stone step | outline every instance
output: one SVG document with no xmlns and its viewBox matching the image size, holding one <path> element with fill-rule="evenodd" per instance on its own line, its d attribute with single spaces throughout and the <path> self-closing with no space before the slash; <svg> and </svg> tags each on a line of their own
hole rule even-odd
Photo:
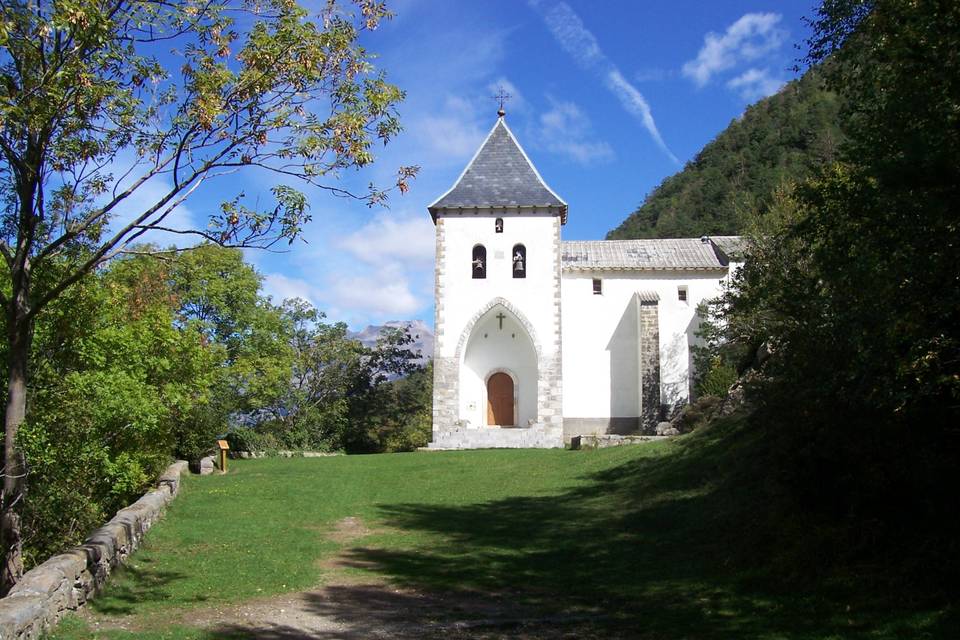
<svg viewBox="0 0 960 640">
<path fill-rule="evenodd" d="M 434 430 L 433 441 L 427 446 L 431 449 L 469 449 L 492 448 L 563 448 L 562 429 L 534 426 L 527 428 L 467 428 L 457 427 Z"/>
</svg>

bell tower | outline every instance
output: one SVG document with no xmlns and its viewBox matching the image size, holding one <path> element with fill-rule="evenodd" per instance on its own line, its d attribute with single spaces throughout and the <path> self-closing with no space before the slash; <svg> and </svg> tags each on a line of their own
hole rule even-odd
<svg viewBox="0 0 960 640">
<path fill-rule="evenodd" d="M 560 291 L 561 269 L 560 228 L 566 222 L 567 204 L 545 183 L 505 122 L 502 105 L 495 125 L 454 185 L 428 208 L 436 227 L 435 314 L 433 448 L 530 447 L 562 447 L 562 379 Z"/>
</svg>

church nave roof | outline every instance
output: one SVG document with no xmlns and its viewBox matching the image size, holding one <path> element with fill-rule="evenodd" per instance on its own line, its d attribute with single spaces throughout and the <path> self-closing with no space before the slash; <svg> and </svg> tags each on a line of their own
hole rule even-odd
<svg viewBox="0 0 960 640">
<path fill-rule="evenodd" d="M 725 269 L 726 265 L 717 254 L 712 243 L 698 238 L 681 238 L 677 239 L 645 239 L 590 241 L 562 241 L 561 246 L 561 260 L 563 270 L 702 270 Z"/>
</svg>

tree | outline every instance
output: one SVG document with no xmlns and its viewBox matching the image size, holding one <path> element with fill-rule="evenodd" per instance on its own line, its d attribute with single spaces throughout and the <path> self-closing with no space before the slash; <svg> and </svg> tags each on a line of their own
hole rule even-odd
<svg viewBox="0 0 960 640">
<path fill-rule="evenodd" d="M 790 460 L 780 470 L 794 475 L 790 483 L 813 505 L 844 515 L 867 516 L 924 531 L 924 524 L 943 526 L 956 495 L 945 490 L 954 484 L 960 399 L 960 293 L 957 203 L 960 198 L 960 9 L 956 2 L 901 0 L 828 0 L 813 21 L 810 62 L 822 63 L 827 84 L 842 97 L 841 121 L 847 137 L 838 161 L 780 195 L 755 245 L 726 309 L 725 324 L 730 338 L 756 343 L 771 339 L 775 348 L 757 395 L 759 420 L 790 436 Z M 909 519 L 899 510 L 912 509 Z"/>
<path fill-rule="evenodd" d="M 32 348 L 31 401 L 28 419 L 18 432 L 18 446 L 25 456 L 32 482 L 22 508 L 25 563 L 36 564 L 68 545 L 79 543 L 92 528 L 133 499 L 163 470 L 175 448 L 181 456 L 192 441 L 203 439 L 198 416 L 203 416 L 211 402 L 211 390 L 220 373 L 224 350 L 206 340 L 196 326 L 176 325 L 177 303 L 169 288 L 169 262 L 141 256 L 117 260 L 71 287 L 38 317 Z M 213 444 L 208 433 L 202 445 L 208 448 Z M 226 429 L 222 422 L 218 434 Z"/>
<path fill-rule="evenodd" d="M 301 299 L 286 300 L 282 307 L 284 318 L 288 326 L 292 353 L 292 369 L 282 394 L 277 397 L 277 402 L 267 406 L 272 412 L 267 423 L 259 426 L 272 432 L 278 441 L 288 448 L 305 449 L 342 450 L 343 433 L 348 429 L 348 413 L 351 396 L 365 375 L 363 346 L 359 341 L 349 338 L 347 325 L 341 322 L 332 324 L 324 322 L 325 315 Z"/>
<path fill-rule="evenodd" d="M 178 322 L 195 325 L 211 344 L 223 348 L 224 357 L 215 393 L 217 406 L 221 415 L 248 413 L 273 404 L 286 390 L 290 383 L 292 360 L 291 334 L 293 329 L 282 308 L 274 305 L 260 293 L 262 278 L 256 270 L 244 261 L 241 250 L 207 243 L 172 259 L 170 287 L 178 303 Z M 218 433 L 226 429 L 224 421 Z"/>
<path fill-rule="evenodd" d="M 243 193 L 223 202 L 206 227 L 186 229 L 173 226 L 171 213 L 210 179 L 253 168 L 304 181 L 335 194 L 380 203 L 386 192 L 371 188 L 367 194 L 353 194 L 332 182 L 340 172 L 372 163 L 374 141 L 389 141 L 400 129 L 394 110 L 403 93 L 373 69 L 368 52 L 357 43 L 360 30 L 373 30 L 388 13 L 380 0 L 355 0 L 356 16 L 334 0 L 327 3 L 315 23 L 294 0 L 249 0 L 238 4 L 213 0 L 98 0 L 86 1 L 14 0 L 0 6 L 0 246 L 8 278 L 0 293 L 6 327 L 8 367 L 0 533 L 5 554 L 0 587 L 9 588 L 22 573 L 19 511 L 27 481 L 16 435 L 26 415 L 31 341 L 37 315 L 101 264 L 127 251 L 150 229 L 197 236 L 219 244 L 262 247 L 280 239 L 293 240 L 309 217 L 306 196 L 286 185 L 273 187 L 273 206 L 248 205 Z M 402 192 L 417 168 L 401 168 L 396 185 Z M 134 195 L 150 201 L 134 209 Z"/>
</svg>

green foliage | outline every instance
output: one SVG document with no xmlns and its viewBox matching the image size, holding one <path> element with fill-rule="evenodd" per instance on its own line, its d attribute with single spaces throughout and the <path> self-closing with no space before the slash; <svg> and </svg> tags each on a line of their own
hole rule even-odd
<svg viewBox="0 0 960 640">
<path fill-rule="evenodd" d="M 697 381 L 696 390 L 698 396 L 709 396 L 724 397 L 730 387 L 737 379 L 737 371 L 734 366 L 724 361 L 718 356 L 711 359 L 709 367 L 704 375 Z"/>
<path fill-rule="evenodd" d="M 859 2 L 837 0 L 825 3 L 813 24 L 812 62 L 832 53 L 825 70 L 827 84 L 843 97 L 842 123 L 848 136 L 839 162 L 782 194 L 758 236 L 735 293 L 728 298 L 723 317 L 729 337 L 746 342 L 771 341 L 776 348 L 756 397 L 760 407 L 757 418 L 777 425 L 794 439 L 780 466 L 798 497 L 842 517 L 857 517 L 884 524 L 875 535 L 893 534 L 909 520 L 910 526 L 937 529 L 937 539 L 955 539 L 950 517 L 957 450 L 955 432 L 960 404 L 960 304 L 957 203 L 960 193 L 960 4 L 890 0 Z"/>
<path fill-rule="evenodd" d="M 432 437 L 432 362 L 425 367 L 416 369 L 404 377 L 383 383 L 374 389 L 360 411 L 354 414 L 360 424 L 366 425 L 366 430 L 354 437 L 352 444 L 355 449 L 370 452 L 389 452 L 412 451 L 427 445 Z"/>
<path fill-rule="evenodd" d="M 210 390 L 210 395 L 214 397 L 206 401 L 197 403 L 181 422 L 175 425 L 173 454 L 175 458 L 190 461 L 196 461 L 215 451 L 214 443 L 218 436 L 224 434 L 227 428 L 229 415 L 217 401 L 215 387 Z"/>
<path fill-rule="evenodd" d="M 150 485 L 185 438 L 195 440 L 193 419 L 209 400 L 208 391 L 218 363 L 218 352 L 205 346 L 197 330 L 175 328 L 173 300 L 165 286 L 166 265 L 153 260 L 141 258 L 121 261 L 77 287 L 54 303 L 44 321 L 38 324 L 34 344 L 35 369 L 31 384 L 33 395 L 27 422 L 19 434 L 18 444 L 23 452 L 32 486 L 24 507 L 26 560 L 28 565 L 41 560 L 66 544 L 79 542 L 83 536 Z"/>
<path fill-rule="evenodd" d="M 233 427 L 227 434 L 226 438 L 229 444 L 231 451 L 242 452 L 259 452 L 270 454 L 282 448 L 274 435 L 260 430 L 248 427 Z"/>
<path fill-rule="evenodd" d="M 272 0 L 259 5 L 189 0 L 172 4 L 12 3 L 3 5 L 0 33 L 0 119 L 3 123 L 0 172 L 17 180 L 3 181 L 2 189 L 14 211 L 36 203 L 36 220 L 7 218 L 5 236 L 17 236 L 25 225 L 38 233 L 30 239 L 37 268 L 51 250 L 76 242 L 94 247 L 114 208 L 127 198 L 126 187 L 114 190 L 116 162 L 125 154 L 136 159 L 131 168 L 133 191 L 159 173 L 169 174 L 172 184 L 115 237 L 77 264 L 100 261 L 113 246 L 136 238 L 141 226 L 163 226 L 166 213 L 197 184 L 220 172 L 256 166 L 332 189 L 322 180 L 343 169 L 372 163 L 374 144 L 387 142 L 401 129 L 394 110 L 404 94 L 371 65 L 371 56 L 357 40 L 391 15 L 381 2 L 328 3 L 315 17 L 294 1 Z M 308 218 L 306 197 L 287 185 L 273 188 L 276 206 L 262 209 L 245 204 L 244 194 L 225 201 L 210 223 L 192 231 L 215 241 L 245 244 L 295 237 Z M 172 48 L 180 52 L 184 63 L 174 68 L 162 65 L 160 57 Z M 23 187 L 42 179 L 51 196 L 37 199 Z M 386 193 L 375 189 L 361 197 L 379 203 Z M 399 183 L 412 175 L 409 167 L 401 172 Z"/>
<path fill-rule="evenodd" d="M 744 344 L 742 340 L 730 339 L 726 326 L 722 323 L 717 322 L 718 315 L 722 310 L 722 298 L 700 303 L 697 309 L 698 326 L 696 332 L 697 342 L 691 345 L 694 375 L 694 388 L 697 396 L 712 396 L 723 398 L 737 378 L 751 363 L 754 351 L 749 344 Z"/>
<path fill-rule="evenodd" d="M 208 410 L 222 415 L 249 412 L 272 404 L 287 388 L 293 354 L 290 337 L 292 329 L 282 310 L 260 295 L 261 277 L 243 258 L 241 251 L 207 243 L 176 257 L 171 268 L 170 287 L 177 303 L 177 321 L 184 326 L 192 326 L 202 333 L 208 343 L 222 349 L 225 355 L 224 367 L 214 388 L 213 406 Z"/>
<path fill-rule="evenodd" d="M 410 337 L 404 330 L 386 331 L 377 346 L 369 349 L 349 337 L 345 323 L 324 324 L 323 315 L 301 300 L 291 300 L 278 307 L 258 293 L 261 279 L 235 249 L 206 245 L 168 259 L 142 256 L 115 260 L 53 301 L 36 325 L 28 418 L 18 438 L 31 484 L 24 506 L 24 539 L 28 566 L 84 536 L 149 486 L 173 456 L 195 461 L 212 450 L 215 438 L 227 432 L 233 450 L 272 451 L 280 449 L 359 451 L 409 450 L 427 444 L 430 431 L 430 372 L 415 367 Z"/>
<path fill-rule="evenodd" d="M 257 414 L 261 418 L 255 426 L 257 433 L 271 436 L 282 448 L 359 453 L 411 449 L 425 444 L 424 433 L 430 433 L 428 416 L 431 405 L 431 375 L 417 367 L 415 361 L 420 355 L 410 349 L 413 339 L 405 329 L 386 329 L 372 349 L 349 336 L 345 323 L 326 324 L 323 315 L 301 300 L 287 300 L 283 307 L 283 317 L 291 329 L 290 343 L 293 351 L 292 372 L 283 391 L 272 404 L 265 404 Z"/>
<path fill-rule="evenodd" d="M 294 0 L 237 3 L 201 0 L 108 3 L 67 1 L 59 2 L 7 2 L 0 6 L 0 256 L 6 277 L 0 289 L 8 354 L 3 490 L 0 499 L 0 542 L 6 560 L 0 566 L 0 592 L 9 589 L 22 574 L 20 511 L 27 485 L 24 453 L 18 449 L 17 434 L 28 412 L 32 341 L 39 317 L 72 287 L 133 246 L 151 229 L 191 235 L 222 245 L 264 247 L 281 240 L 294 241 L 310 218 L 307 197 L 289 185 L 274 186 L 272 204 L 250 203 L 243 192 L 226 198 L 206 223 L 193 228 L 170 228 L 168 216 L 207 180 L 255 168 L 372 204 L 383 203 L 387 192 L 372 185 L 366 193 L 354 194 L 336 186 L 339 173 L 373 163 L 375 144 L 386 143 L 401 130 L 395 108 L 404 95 L 375 68 L 359 37 L 390 16 L 383 1 L 325 2 L 314 19 Z M 210 282 L 210 294 L 195 286 L 187 301 L 206 335 L 234 330 L 202 316 L 205 304 L 239 307 Z M 401 166 L 393 187 L 403 192 L 418 168 Z M 189 410 L 187 400 L 174 394 L 166 410 L 175 414 Z M 226 335 L 219 336 L 231 360 L 239 357 Z M 160 64 L 163 56 L 183 60 L 177 69 Z M 157 380 L 174 366 L 158 361 Z M 196 453 L 198 445 L 180 437 L 183 449 Z M 216 420 L 208 413 L 194 418 L 207 425 Z M 218 413 L 227 409 L 222 396 L 214 401 Z M 279 370 L 252 376 L 258 384 Z"/>
<path fill-rule="evenodd" d="M 701 427 L 709 425 L 717 418 L 717 411 L 730 385 L 721 389 L 720 393 L 709 395 L 705 394 L 683 408 L 679 416 L 673 420 L 675 427 L 682 433 L 687 433 Z"/>
<path fill-rule="evenodd" d="M 170 275 L 172 293 L 176 296 L 179 317 L 184 323 L 195 322 L 209 339 L 224 346 L 231 361 L 236 359 L 244 339 L 249 333 L 255 317 L 259 300 L 258 293 L 263 278 L 249 265 L 245 264 L 241 251 L 207 243 L 175 257 Z"/>
<path fill-rule="evenodd" d="M 836 93 L 824 88 L 822 74 L 819 69 L 811 69 L 800 79 L 790 83 L 779 92 L 747 108 L 742 117 L 735 120 L 678 173 L 668 178 L 645 199 L 642 205 L 606 237 L 613 239 L 737 234 L 743 231 L 752 213 L 769 207 L 771 194 L 779 185 L 809 177 L 820 167 L 835 160 L 843 137 L 839 125 L 839 99 Z"/>
</svg>

